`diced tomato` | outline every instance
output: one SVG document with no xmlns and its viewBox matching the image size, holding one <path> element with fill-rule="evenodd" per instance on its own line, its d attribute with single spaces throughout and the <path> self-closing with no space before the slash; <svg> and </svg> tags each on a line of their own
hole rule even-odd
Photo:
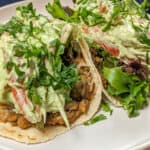
<svg viewBox="0 0 150 150">
<path fill-rule="evenodd" d="M 89 31 L 88 26 L 84 25 L 82 28 L 85 34 L 86 32 L 86 34 L 89 33 Z"/>
<path fill-rule="evenodd" d="M 22 112 L 24 112 L 23 108 L 26 104 L 29 108 L 32 108 L 31 104 L 29 103 L 24 89 L 22 88 L 17 89 L 15 88 L 11 88 L 12 92 L 17 104 L 18 104 Z"/>
<path fill-rule="evenodd" d="M 100 13 L 107 13 L 108 11 L 107 7 L 105 6 L 104 6 L 99 9 Z"/>
<path fill-rule="evenodd" d="M 105 6 L 103 6 L 102 2 L 100 2 L 99 7 L 99 12 L 102 13 L 107 13 L 108 12 L 108 8 Z"/>
<path fill-rule="evenodd" d="M 17 104 L 18 104 L 19 107 L 23 114 L 25 112 L 23 110 L 24 100 L 21 100 L 18 94 L 18 91 L 14 88 L 10 89 L 12 90 L 12 92 Z"/>
<path fill-rule="evenodd" d="M 109 45 L 102 42 L 97 43 L 105 50 L 109 53 L 116 57 L 120 56 L 119 55 L 119 50 L 117 48 L 110 46 Z"/>
</svg>

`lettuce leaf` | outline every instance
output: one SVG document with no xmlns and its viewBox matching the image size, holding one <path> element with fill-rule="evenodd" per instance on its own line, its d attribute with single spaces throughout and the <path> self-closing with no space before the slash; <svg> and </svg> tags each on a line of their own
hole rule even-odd
<svg viewBox="0 0 150 150">
<path fill-rule="evenodd" d="M 78 12 L 73 11 L 73 12 L 72 16 L 69 16 L 64 9 L 60 2 L 60 0 L 54 0 L 52 4 L 50 3 L 49 2 L 46 6 L 46 9 L 48 12 L 49 13 L 55 18 L 65 20 L 63 21 L 72 22 L 77 22 L 79 20 L 78 17 Z"/>
<path fill-rule="evenodd" d="M 54 1 L 51 5 L 49 2 L 46 6 L 46 10 L 55 18 L 62 19 L 66 21 L 69 21 L 70 19 L 66 12 L 64 10 L 62 6 L 61 5 L 59 0 L 54 0 Z"/>
<path fill-rule="evenodd" d="M 108 112 L 111 116 L 113 112 L 113 110 L 110 106 L 109 103 L 108 103 L 104 101 L 102 101 L 102 105 L 101 106 L 103 111 L 106 112 Z"/>
<path fill-rule="evenodd" d="M 108 81 L 110 83 L 111 87 L 115 89 L 117 91 L 114 93 L 118 94 L 125 93 L 123 92 L 128 92 L 128 85 L 130 82 L 129 75 L 127 73 L 123 72 L 122 71 L 120 67 L 115 67 L 117 68 L 111 68 L 113 69 L 108 68 L 104 68 L 103 70 L 104 76 Z"/>
<path fill-rule="evenodd" d="M 139 115 L 139 110 L 147 106 L 148 104 L 147 98 L 148 98 L 149 87 L 147 81 L 145 80 L 141 81 L 137 76 L 133 74 L 129 74 L 122 71 L 121 67 L 108 68 L 104 67 L 103 71 L 105 79 L 107 80 L 109 84 L 107 89 L 109 93 L 113 96 L 114 96 L 119 99 L 125 109 L 127 110 L 129 117 L 133 117 Z"/>
</svg>

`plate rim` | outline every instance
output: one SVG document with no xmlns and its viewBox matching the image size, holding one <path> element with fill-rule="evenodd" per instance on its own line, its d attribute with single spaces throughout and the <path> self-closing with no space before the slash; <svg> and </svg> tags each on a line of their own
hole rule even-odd
<svg viewBox="0 0 150 150">
<path fill-rule="evenodd" d="M 124 148 L 124 150 L 141 150 L 149 147 L 150 145 L 150 138 L 145 138 L 147 139 L 142 140 L 139 142 L 131 146 Z M 18 5 L 22 5 L 26 4 L 30 2 L 39 1 L 37 0 L 23 0 L 18 2 L 14 2 L 11 4 L 5 5 L 1 7 L 0 6 L 0 11 L 2 11 L 9 8 L 13 7 L 17 7 Z M 11 150 L 9 148 L 2 145 L 0 145 L 0 148 L 4 148 L 1 150 L 5 149 L 3 150 L 7 149 L 5 150 Z"/>
</svg>

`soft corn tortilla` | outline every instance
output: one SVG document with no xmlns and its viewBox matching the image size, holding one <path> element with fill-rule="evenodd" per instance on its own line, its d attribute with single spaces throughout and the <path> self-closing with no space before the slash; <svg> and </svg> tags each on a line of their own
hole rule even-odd
<svg viewBox="0 0 150 150">
<path fill-rule="evenodd" d="M 87 55 L 87 56 L 85 56 L 86 59 L 87 57 L 88 56 L 88 59 L 91 60 L 91 62 L 90 60 L 91 65 L 93 65 L 93 63 L 92 61 L 91 63 L 92 59 L 90 54 L 90 50 L 88 45 L 86 41 L 83 39 L 80 40 L 80 45 L 82 52 L 82 53 Z M 107 89 L 106 91 L 101 83 L 102 86 L 101 87 L 102 92 L 109 101 L 116 107 L 121 107 L 122 106 L 120 102 L 114 97 L 110 95 L 109 94 L 107 91 Z M 101 79 L 101 74 L 99 73 L 97 69 L 96 68 L 95 74 L 99 74 L 99 75 Z"/>
<path fill-rule="evenodd" d="M 60 126 L 53 126 L 47 127 L 42 130 L 32 127 L 28 129 L 22 129 L 18 127 L 14 126 L 13 126 L 9 123 L 0 123 L 0 135 L 4 137 L 12 139 L 19 142 L 31 144 L 32 143 L 39 143 L 44 142 L 48 140 L 50 140 L 56 137 L 56 136 L 66 132 L 68 130 L 66 127 Z M 78 66 L 89 66 L 90 68 L 91 73 L 93 77 L 93 80 L 95 84 L 95 91 L 93 99 L 90 101 L 90 105 L 87 113 L 79 117 L 71 126 L 71 128 L 75 127 L 75 126 L 79 125 L 88 120 L 96 113 L 100 105 L 102 96 L 102 84 L 101 79 L 92 61 L 90 52 L 86 46 L 86 43 L 83 41 L 85 40 L 80 39 L 79 42 L 83 56 L 83 63 Z"/>
</svg>

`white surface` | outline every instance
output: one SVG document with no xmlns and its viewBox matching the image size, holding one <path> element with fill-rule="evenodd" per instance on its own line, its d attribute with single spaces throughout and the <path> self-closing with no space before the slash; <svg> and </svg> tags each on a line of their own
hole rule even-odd
<svg viewBox="0 0 150 150">
<path fill-rule="evenodd" d="M 60 136 L 57 137 L 53 140 L 42 144 L 28 145 L 18 143 L 8 139 L 0 138 L 0 150 L 39 150 L 43 149 L 50 150 L 130 150 L 141 149 L 141 148 L 146 146 L 150 144 L 150 107 L 142 111 L 140 116 L 136 118 L 129 119 L 125 111 L 121 109 L 117 108 L 114 109 L 114 111 L 113 115 L 108 118 L 107 120 L 103 121 L 91 126 L 86 127 L 84 126 L 77 127 L 69 132 Z M 0 21 L 1 23 L 7 20 L 11 16 L 15 14 L 15 10 L 16 4 L 14 4 L 0 9 Z M 48 0 L 33 0 L 34 6 L 35 7 L 37 8 L 38 12 L 43 13 L 47 15 L 45 9 L 45 4 L 50 1 Z M 62 0 L 63 4 L 71 4 L 70 0 Z"/>
</svg>

